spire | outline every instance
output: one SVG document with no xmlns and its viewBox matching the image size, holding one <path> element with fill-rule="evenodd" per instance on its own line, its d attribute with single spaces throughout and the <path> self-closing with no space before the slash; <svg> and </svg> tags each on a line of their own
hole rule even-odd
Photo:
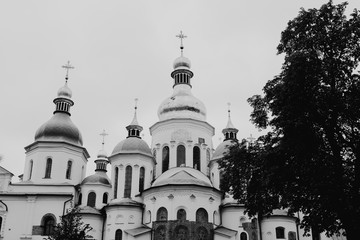
<svg viewBox="0 0 360 240">
<path fill-rule="evenodd" d="M 132 122 L 126 128 L 128 131 L 128 138 L 130 137 L 134 137 L 141 138 L 140 136 L 140 132 L 144 129 L 138 124 L 137 117 L 137 106 L 138 98 L 135 98 L 134 116 Z"/>
<path fill-rule="evenodd" d="M 228 103 L 228 121 L 226 126 L 225 129 L 222 130 L 222 134 L 223 133 L 225 138 L 224 141 L 229 140 L 231 140 L 238 141 L 236 135 L 238 131 L 238 129 L 236 129 L 232 123 L 231 118 L 231 111 L 230 109 L 231 103 Z"/>
<path fill-rule="evenodd" d="M 70 69 L 74 69 L 74 67 L 70 65 L 70 61 L 68 61 L 67 64 L 61 67 L 66 69 L 65 84 L 65 85 L 58 90 L 57 94 L 57 98 L 55 98 L 53 102 L 55 103 L 56 107 L 54 114 L 58 112 L 62 112 L 67 114 L 70 115 L 70 107 L 74 105 L 74 103 L 71 99 L 72 95 L 72 91 L 71 90 L 68 86 L 68 77 L 69 71 Z"/>
<path fill-rule="evenodd" d="M 104 148 L 105 142 L 105 137 L 109 134 L 107 134 L 104 129 L 103 132 L 98 135 L 102 136 L 102 148 L 98 153 L 97 158 L 94 162 L 96 163 L 96 167 L 95 171 L 98 172 L 100 171 L 105 172 L 107 171 L 107 165 L 109 162 L 107 158 L 107 154 Z"/>
</svg>

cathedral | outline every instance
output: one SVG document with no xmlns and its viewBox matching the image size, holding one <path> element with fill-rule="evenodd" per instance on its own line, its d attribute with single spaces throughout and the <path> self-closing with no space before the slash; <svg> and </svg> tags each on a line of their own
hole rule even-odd
<svg viewBox="0 0 360 240">
<path fill-rule="evenodd" d="M 142 127 L 138 121 L 136 104 L 133 119 L 123 130 L 128 132 L 126 139 L 120 139 L 109 155 L 103 148 L 99 151 L 95 160 L 96 168 L 94 175 L 86 176 L 89 153 L 83 145 L 82 135 L 71 119 L 70 109 L 74 104 L 71 90 L 66 80 L 65 85 L 59 89 L 54 100 L 55 108 L 52 117 L 37 129 L 32 143 L 25 147 L 24 171 L 19 182 L 12 181 L 13 174 L 0 166 L 0 239 L 9 240 L 40 240 L 45 238 L 53 231 L 61 216 L 66 214 L 72 207 L 79 207 L 82 221 L 94 228 L 88 233 L 96 240 L 243 240 L 275 240 L 320 239 L 320 236 L 303 237 L 303 230 L 298 227 L 298 219 L 302 215 L 290 216 L 283 210 L 274 211 L 272 216 L 261 218 L 247 216 L 244 206 L 220 190 L 220 174 L 218 162 L 227 153 L 227 147 L 237 140 L 237 128 L 233 125 L 229 111 L 228 122 L 222 131 L 225 140 L 218 146 L 213 146 L 214 127 L 206 121 L 206 106 L 193 95 L 191 82 L 193 75 L 190 60 L 183 56 L 183 47 L 181 43 L 181 55 L 174 60 L 171 76 L 173 80 L 173 94 L 160 103 L 157 112 L 158 120 L 149 128 L 152 140 L 150 145 L 141 138 Z M 65 68 L 72 68 L 68 63 Z"/>
</svg>

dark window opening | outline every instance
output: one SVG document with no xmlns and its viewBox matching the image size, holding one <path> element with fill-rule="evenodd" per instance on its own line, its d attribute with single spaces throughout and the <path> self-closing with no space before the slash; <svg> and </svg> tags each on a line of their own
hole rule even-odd
<svg viewBox="0 0 360 240">
<path fill-rule="evenodd" d="M 48 158 L 46 162 L 45 177 L 46 178 L 50 178 L 51 176 L 52 160 L 51 158 Z"/>
<path fill-rule="evenodd" d="M 168 219 L 168 213 L 166 208 L 162 207 L 158 209 L 157 214 L 156 220 L 159 221 L 167 221 Z"/>
<path fill-rule="evenodd" d="M 139 184 L 139 192 L 142 192 L 144 189 L 145 171 L 145 168 L 143 167 L 140 168 Z"/>
<path fill-rule="evenodd" d="M 162 155 L 162 172 L 164 172 L 168 170 L 169 168 L 169 148 L 170 147 L 166 146 L 163 148 Z"/>
<path fill-rule="evenodd" d="M 96 201 L 96 196 L 95 192 L 91 192 L 88 194 L 87 205 L 87 206 L 94 207 L 95 207 Z"/>
<path fill-rule="evenodd" d="M 200 162 L 200 148 L 196 146 L 193 149 L 193 168 L 194 168 L 200 171 L 201 167 Z"/>
<path fill-rule="evenodd" d="M 124 198 L 130 198 L 131 196 L 132 174 L 132 168 L 131 166 L 127 166 L 125 172 L 125 183 L 124 194 Z"/>
<path fill-rule="evenodd" d="M 186 220 L 186 211 L 183 209 L 179 209 L 177 212 L 177 220 L 184 221 Z"/>
<path fill-rule="evenodd" d="M 177 148 L 177 167 L 179 167 L 183 165 L 185 166 L 185 147 L 183 145 L 179 145 Z"/>
</svg>

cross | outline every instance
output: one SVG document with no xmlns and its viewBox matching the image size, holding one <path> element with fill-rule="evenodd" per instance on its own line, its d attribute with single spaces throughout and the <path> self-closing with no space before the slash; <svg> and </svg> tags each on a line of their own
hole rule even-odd
<svg viewBox="0 0 360 240">
<path fill-rule="evenodd" d="M 138 98 L 133 99 L 135 100 L 135 109 L 136 111 L 137 107 Z"/>
<path fill-rule="evenodd" d="M 104 147 L 104 141 L 106 136 L 108 135 L 105 131 L 104 129 L 103 132 L 99 135 L 102 136 L 103 140 L 102 143 L 103 149 Z"/>
<path fill-rule="evenodd" d="M 227 103 L 228 107 L 228 115 L 230 118 L 230 109 L 231 103 L 229 102 Z"/>
<path fill-rule="evenodd" d="M 70 69 L 74 69 L 74 67 L 70 65 L 70 61 L 68 61 L 67 64 L 62 66 L 62 68 L 65 68 L 66 70 L 66 77 L 65 78 L 67 83 L 68 78 L 68 74 Z"/>
<path fill-rule="evenodd" d="M 187 36 L 182 33 L 182 31 L 179 32 L 181 33 L 175 36 L 179 38 L 180 38 L 181 44 L 180 48 L 181 50 L 181 55 L 183 55 L 183 48 L 184 50 L 183 43 L 183 39 L 187 37 Z"/>
<path fill-rule="evenodd" d="M 250 135 L 251 136 L 247 138 L 248 142 L 251 144 L 253 144 L 255 142 L 256 138 L 253 137 L 251 133 Z"/>
</svg>

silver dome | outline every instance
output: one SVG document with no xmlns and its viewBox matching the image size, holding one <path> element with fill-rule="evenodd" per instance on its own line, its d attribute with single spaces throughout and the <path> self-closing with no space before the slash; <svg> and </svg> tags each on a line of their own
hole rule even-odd
<svg viewBox="0 0 360 240">
<path fill-rule="evenodd" d="M 71 89 L 67 86 L 67 83 L 65 83 L 65 85 L 58 90 L 57 95 L 59 97 L 71 98 L 72 97 L 72 93 Z"/>
<path fill-rule="evenodd" d="M 191 61 L 187 58 L 183 56 L 181 56 L 177 58 L 174 61 L 173 65 L 174 69 L 176 69 L 182 67 L 191 68 Z"/>
<path fill-rule="evenodd" d="M 57 112 L 59 113 L 54 114 L 52 118 L 43 124 L 36 132 L 35 137 L 35 141 L 64 141 L 75 145 L 82 146 L 83 142 L 81 134 L 78 128 L 74 124 L 71 120 L 69 115 L 65 113 Z"/>
<path fill-rule="evenodd" d="M 116 145 L 112 153 L 112 155 L 120 154 L 135 153 L 143 154 L 148 156 L 152 157 L 152 154 L 150 149 L 147 143 L 143 140 L 139 138 L 135 137 L 130 137 L 125 139 Z"/>
<path fill-rule="evenodd" d="M 101 172 L 98 172 L 94 174 L 87 177 L 83 180 L 81 184 L 83 185 L 86 184 L 101 184 L 110 185 L 110 181 L 106 174 Z"/>
</svg>

